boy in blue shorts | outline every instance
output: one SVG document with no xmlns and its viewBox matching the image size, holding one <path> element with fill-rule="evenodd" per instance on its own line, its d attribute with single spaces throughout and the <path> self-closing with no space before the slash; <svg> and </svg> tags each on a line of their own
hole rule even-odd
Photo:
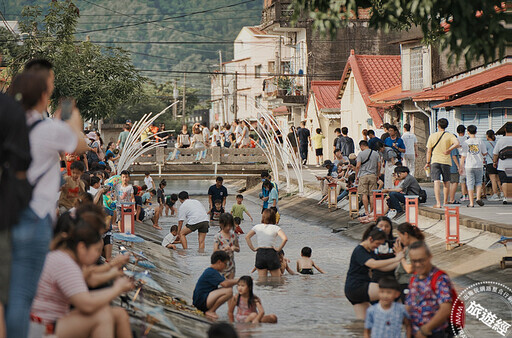
<svg viewBox="0 0 512 338">
<path fill-rule="evenodd" d="M 220 273 L 225 269 L 229 260 L 229 255 L 223 250 L 214 252 L 211 256 L 211 266 L 206 269 L 197 281 L 193 295 L 193 305 L 199 310 L 204 312 L 207 317 L 213 320 L 219 319 L 216 311 L 220 306 L 232 298 L 232 287 L 238 283 L 238 279 L 225 279 Z"/>
<path fill-rule="evenodd" d="M 387 276 L 379 279 L 379 302 L 368 309 L 366 314 L 364 336 L 366 338 L 400 338 L 402 325 L 405 324 L 406 333 L 406 337 L 411 337 L 412 331 L 409 319 L 409 315 L 404 305 L 395 301 L 400 295 L 400 284 L 392 276 Z"/>
</svg>

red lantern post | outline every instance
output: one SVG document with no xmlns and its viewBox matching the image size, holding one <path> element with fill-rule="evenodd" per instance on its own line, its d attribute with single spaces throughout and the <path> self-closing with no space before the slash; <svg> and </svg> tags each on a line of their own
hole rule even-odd
<svg viewBox="0 0 512 338">
<path fill-rule="evenodd" d="M 418 201 L 418 197 L 420 196 L 414 195 L 406 195 L 405 198 L 406 220 L 406 222 L 410 223 L 411 225 L 418 226 L 418 217 L 419 213 L 418 206 L 419 208 Z"/>
<path fill-rule="evenodd" d="M 445 211 L 446 233 L 446 250 L 450 250 L 456 247 L 460 246 L 460 227 L 459 210 L 459 206 L 445 206 Z"/>
</svg>

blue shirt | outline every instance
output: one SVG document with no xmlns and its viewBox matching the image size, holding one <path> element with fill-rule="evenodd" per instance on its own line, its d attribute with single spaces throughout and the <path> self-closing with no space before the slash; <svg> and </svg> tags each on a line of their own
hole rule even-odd
<svg viewBox="0 0 512 338">
<path fill-rule="evenodd" d="M 369 148 L 375 151 L 377 151 L 377 144 L 383 142 L 377 137 L 373 137 L 368 140 L 368 144 Z"/>
<path fill-rule="evenodd" d="M 404 318 L 409 318 L 409 316 L 404 305 L 404 304 L 393 302 L 390 309 L 384 310 L 379 303 L 373 305 L 367 310 L 365 322 L 365 329 L 371 329 L 371 338 L 400 338 L 402 325 Z"/>
<path fill-rule="evenodd" d="M 202 310 L 206 307 L 206 301 L 209 293 L 217 289 L 220 283 L 222 283 L 225 279 L 219 272 L 211 267 L 207 267 L 198 280 L 195 287 L 193 294 L 193 305 L 197 307 Z"/>
<path fill-rule="evenodd" d="M 141 197 L 142 199 L 142 203 L 144 203 L 148 200 L 151 199 L 151 196 L 149 192 L 145 192 Z"/>
<path fill-rule="evenodd" d="M 110 152 L 115 158 L 115 154 L 109 149 L 108 149 L 105 154 L 105 159 L 106 157 Z"/>
<path fill-rule="evenodd" d="M 456 148 L 452 150 L 450 155 L 452 164 L 450 168 L 450 173 L 455 174 L 453 173 L 458 173 L 458 169 L 454 161 L 452 156 L 456 156 L 459 160 L 459 153 L 457 148 Z"/>
<path fill-rule="evenodd" d="M 276 188 L 275 187 L 270 191 L 269 196 L 268 203 L 268 207 L 274 206 L 273 205 L 275 199 L 276 202 L 276 206 L 277 208 L 278 198 L 278 193 Z"/>
<path fill-rule="evenodd" d="M 486 164 L 492 164 L 493 162 L 492 155 L 494 150 L 495 144 L 496 146 L 496 141 L 491 141 L 486 140 L 484 143 L 486 147 L 487 151 L 487 155 L 485 157 Z"/>
<path fill-rule="evenodd" d="M 403 149 L 405 149 L 405 144 L 401 138 L 399 137 L 398 137 L 394 140 L 390 138 L 392 137 L 388 137 L 385 141 L 385 145 L 393 148 L 397 150 L 398 152 L 398 148 Z M 398 159 L 401 159 L 402 155 L 402 154 L 400 151 L 398 154 Z M 397 148 L 396 148 L 392 145 L 395 143 L 397 144 Z"/>
</svg>

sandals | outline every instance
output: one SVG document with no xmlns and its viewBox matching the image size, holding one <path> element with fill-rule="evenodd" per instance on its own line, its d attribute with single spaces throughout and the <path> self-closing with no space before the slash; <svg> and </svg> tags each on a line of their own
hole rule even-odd
<svg viewBox="0 0 512 338">
<path fill-rule="evenodd" d="M 476 203 L 480 206 L 484 206 L 484 202 L 480 199 L 479 199 L 475 201 L 477 202 Z"/>
</svg>

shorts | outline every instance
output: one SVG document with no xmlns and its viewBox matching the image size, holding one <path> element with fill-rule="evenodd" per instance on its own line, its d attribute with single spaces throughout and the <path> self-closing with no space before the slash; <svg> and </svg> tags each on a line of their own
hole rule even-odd
<svg viewBox="0 0 512 338">
<path fill-rule="evenodd" d="M 197 299 L 193 301 L 193 305 L 199 310 L 203 312 L 205 312 L 208 310 L 207 305 L 207 300 L 209 293 L 208 294 L 199 296 L 198 299 Z"/>
<path fill-rule="evenodd" d="M 260 269 L 275 270 L 280 268 L 281 266 L 280 260 L 277 251 L 273 248 L 258 248 L 257 250 L 255 262 L 255 268 Z"/>
<path fill-rule="evenodd" d="M 482 186 L 483 178 L 483 169 L 482 167 L 480 168 L 466 168 L 466 172 L 467 188 L 472 191 L 477 187 L 481 187 Z"/>
<path fill-rule="evenodd" d="M 188 224 L 185 226 L 193 232 L 197 230 L 200 233 L 208 233 L 209 226 L 209 222 L 208 221 L 204 221 L 196 224 Z"/>
<path fill-rule="evenodd" d="M 371 195 L 373 190 L 377 190 L 377 176 L 373 174 L 369 174 L 371 175 L 366 175 L 359 178 L 359 184 L 357 188 L 358 194 L 363 195 Z"/>
<path fill-rule="evenodd" d="M 464 184 L 466 184 L 466 174 L 462 175 L 460 175 L 459 183 Z"/>
<path fill-rule="evenodd" d="M 155 215 L 155 209 L 151 208 L 144 208 L 144 216 L 142 221 L 145 222 L 143 221 L 151 220 Z"/>
<path fill-rule="evenodd" d="M 113 243 L 112 237 L 112 233 L 110 230 L 106 232 L 102 235 L 104 245 L 112 245 Z"/>
<path fill-rule="evenodd" d="M 364 282 L 358 287 L 354 289 L 349 290 L 345 289 L 345 295 L 352 305 L 360 304 L 361 303 L 370 302 L 369 296 L 368 293 L 369 286 L 369 282 Z"/>
<path fill-rule="evenodd" d="M 497 169 L 496 169 L 492 163 L 491 164 L 487 164 L 485 168 L 486 168 L 486 171 L 487 175 L 497 175 L 498 173 Z"/>
<path fill-rule="evenodd" d="M 460 177 L 459 173 L 451 173 L 450 176 L 450 183 L 454 184 L 455 183 L 459 183 Z"/>
<path fill-rule="evenodd" d="M 449 182 L 450 180 L 450 170 L 451 166 L 447 164 L 436 163 L 432 163 L 431 166 L 431 175 L 432 181 L 441 181 L 441 180 L 445 183 Z"/>
<path fill-rule="evenodd" d="M 323 156 L 323 148 L 318 148 L 320 149 L 315 149 L 316 156 Z"/>
<path fill-rule="evenodd" d="M 115 215 L 114 214 L 114 211 L 109 208 L 105 207 L 104 206 L 104 211 L 106 215 L 111 216 Z"/>
<path fill-rule="evenodd" d="M 2 263 L 0 266 L 0 279 L 3 283 L 0 283 L 0 304 L 7 304 L 8 300 L 9 288 L 10 273 L 11 267 L 11 238 L 9 229 L 2 229 L 0 232 L 0 251 L 2 258 Z"/>
<path fill-rule="evenodd" d="M 498 170 L 498 174 L 500 181 L 502 184 L 507 183 L 512 183 L 512 176 L 507 176 L 505 172 L 500 170 L 499 172 Z"/>
</svg>

